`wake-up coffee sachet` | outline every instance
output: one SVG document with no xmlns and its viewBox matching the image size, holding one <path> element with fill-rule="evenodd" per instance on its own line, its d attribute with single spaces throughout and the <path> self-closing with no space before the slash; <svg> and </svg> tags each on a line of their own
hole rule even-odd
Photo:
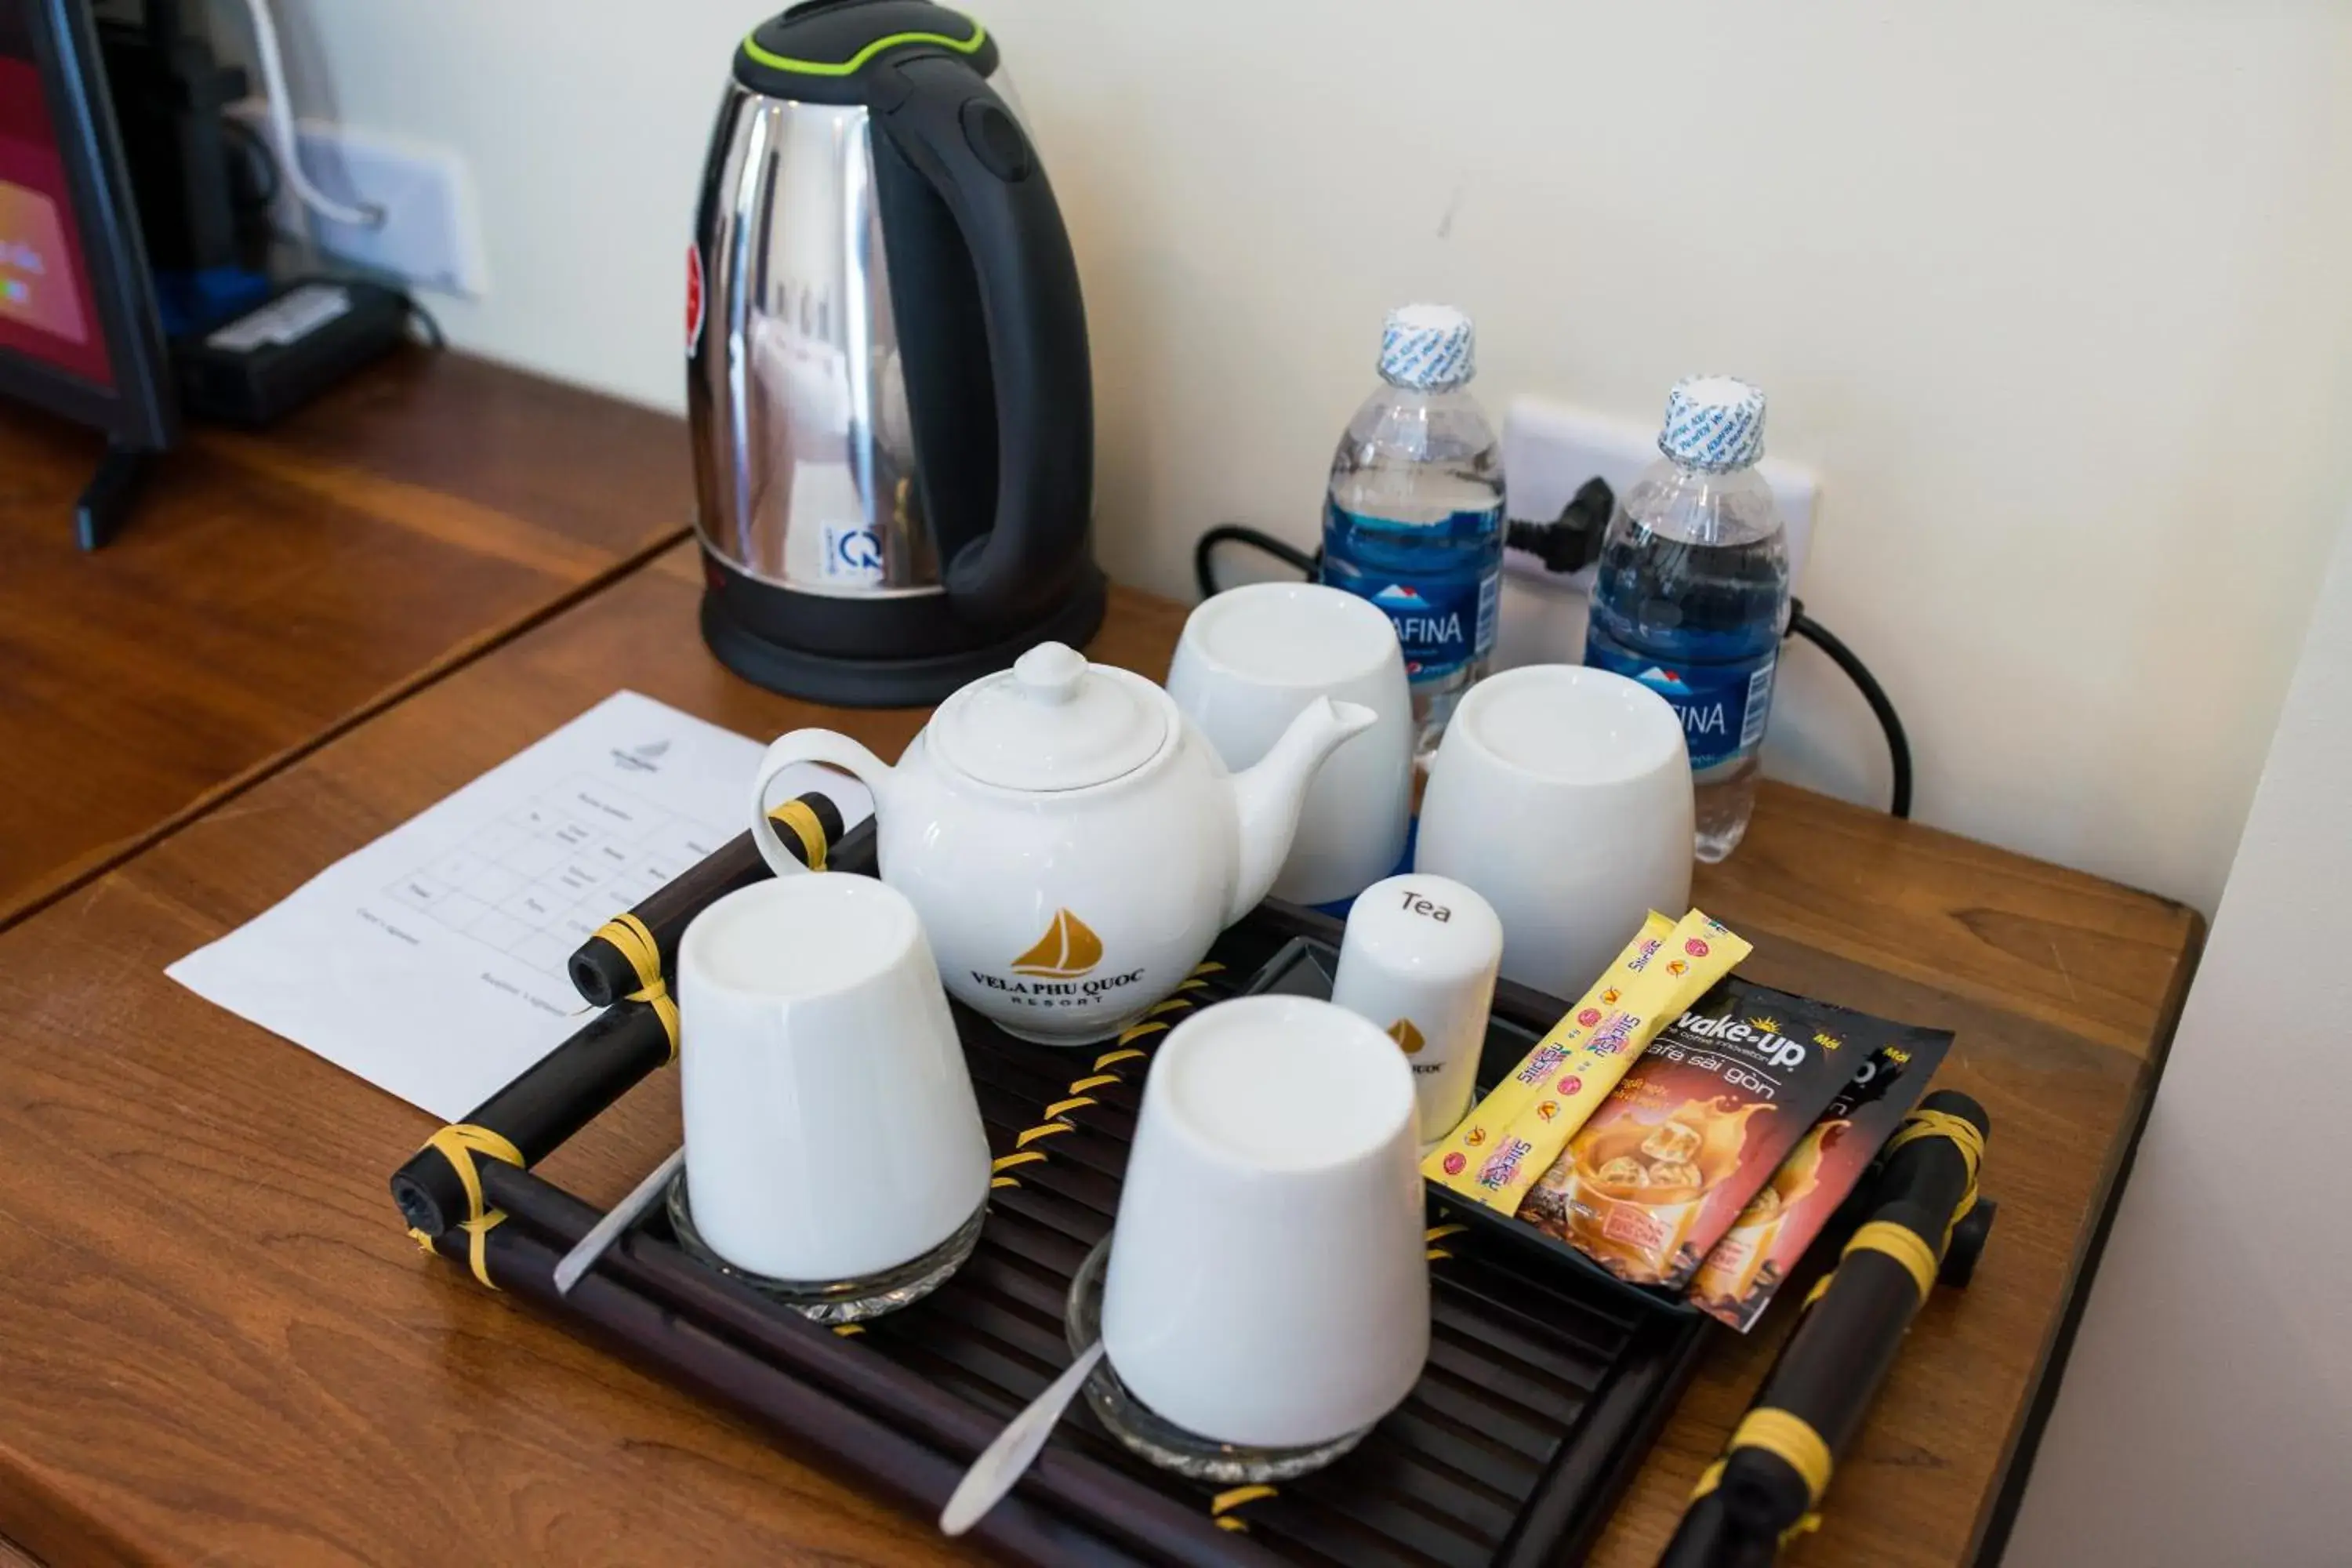
<svg viewBox="0 0 2352 1568">
<path fill-rule="evenodd" d="M 1834 1100 L 1705 1258 L 1688 1293 L 1694 1304 L 1743 1332 L 1752 1327 L 1788 1276 L 1921 1097 L 1953 1039 L 1950 1032 L 1894 1023 L 1867 1015 L 1823 1006 L 1820 1021 L 1824 1031 L 1843 1039 L 1842 1054 L 1867 1053 Z"/>
<path fill-rule="evenodd" d="M 1854 1031 L 1861 1016 L 1731 977 L 1716 985 L 1668 1022 L 1528 1194 L 1519 1215 L 1576 1247 L 1612 1273 L 1633 1282 L 1681 1289 L 1875 1047 Z"/>
</svg>

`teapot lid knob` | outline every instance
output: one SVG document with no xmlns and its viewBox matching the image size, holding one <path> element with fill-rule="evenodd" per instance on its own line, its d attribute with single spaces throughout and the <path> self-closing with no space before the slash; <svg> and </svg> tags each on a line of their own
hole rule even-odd
<svg viewBox="0 0 2352 1568">
<path fill-rule="evenodd" d="M 1084 655 L 1059 642 L 1045 642 L 1023 654 L 1013 665 L 1013 675 L 1026 693 L 1036 700 L 1055 704 L 1066 702 L 1076 696 L 1089 668 Z"/>
<path fill-rule="evenodd" d="M 1059 642 L 1045 642 L 1024 651 L 1007 670 L 981 678 L 942 702 L 925 731 L 940 760 L 954 771 L 995 787 L 1032 792 L 1081 789 L 1122 776 L 1150 762 L 1165 742 L 1177 715 L 1164 691 L 1129 671 L 1091 666 L 1080 652 Z"/>
</svg>

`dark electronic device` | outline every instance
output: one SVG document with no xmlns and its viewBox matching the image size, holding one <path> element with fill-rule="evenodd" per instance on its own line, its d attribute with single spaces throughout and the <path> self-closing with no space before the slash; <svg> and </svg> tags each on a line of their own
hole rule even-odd
<svg viewBox="0 0 2352 1568">
<path fill-rule="evenodd" d="M 147 0 L 133 12 L 100 19 L 96 29 L 121 140 L 168 333 L 177 334 L 257 297 L 267 289 L 255 235 L 241 228 L 232 185 L 232 150 L 223 117 L 228 106 L 247 95 L 247 79 L 244 70 L 217 63 L 206 40 L 184 27 L 180 0 Z"/>
<path fill-rule="evenodd" d="M 174 340 L 172 349 L 182 393 L 190 413 L 207 421 L 250 428 L 263 426 L 302 405 L 403 341 L 412 305 L 404 292 L 360 279 L 319 278 L 285 284 L 261 304 L 216 328 Z"/>
<path fill-rule="evenodd" d="M 0 0 L 0 391 L 104 431 L 110 450 L 77 509 L 77 534 L 85 550 L 105 544 L 122 526 L 148 460 L 176 438 L 179 413 L 247 427 L 270 424 L 402 341 L 411 306 L 399 289 L 352 279 L 271 279 L 264 265 L 268 238 L 256 201 L 239 202 L 231 171 L 241 155 L 224 131 L 223 109 L 245 91 L 244 72 L 217 63 L 205 37 L 184 27 L 180 0 L 148 0 L 93 25 L 89 0 Z"/>
<path fill-rule="evenodd" d="M 233 142 L 225 111 L 247 90 L 245 71 L 218 63 L 207 37 L 184 24 L 182 0 L 140 0 L 113 7 L 97 29 L 181 397 L 190 417 L 250 428 L 274 423 L 397 344 L 405 333 L 410 304 L 400 289 L 352 279 L 318 277 L 273 281 L 267 265 L 269 238 L 264 199 L 240 198 L 231 170 L 278 156 L 255 134 Z"/>
<path fill-rule="evenodd" d="M 688 279 L 688 390 L 706 583 L 702 630 L 721 662 L 754 682 L 819 701 L 862 706 L 929 704 L 1045 639 L 1083 645 L 1102 619 L 1106 584 L 1088 551 L 1094 446 L 1086 318 L 1071 246 L 1045 172 L 1008 103 L 995 42 L 976 20 L 924 0 L 814 0 L 756 27 L 737 50 L 706 166 Z"/>
<path fill-rule="evenodd" d="M 104 432 L 109 450 L 76 509 L 76 527 L 83 548 L 96 548 L 120 529 L 149 458 L 173 443 L 178 412 L 144 247 L 93 28 L 81 0 L 0 0 L 0 391 Z"/>
</svg>

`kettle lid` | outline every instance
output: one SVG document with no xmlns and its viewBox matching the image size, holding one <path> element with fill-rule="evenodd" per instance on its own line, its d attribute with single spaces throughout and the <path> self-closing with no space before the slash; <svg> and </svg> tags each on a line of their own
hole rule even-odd
<svg viewBox="0 0 2352 1568">
<path fill-rule="evenodd" d="M 960 58 L 982 78 L 992 74 L 998 60 L 994 44 L 978 20 L 927 0 L 804 0 L 751 31 L 739 47 L 734 63 L 735 80 L 751 90 L 782 99 L 849 104 L 867 102 L 869 66 L 916 52 Z"/>
<path fill-rule="evenodd" d="M 1075 648 L 1049 641 L 1028 650 L 1009 669 L 974 681 L 947 699 L 929 723 L 930 741 L 948 765 L 988 785 L 1030 792 L 1067 791 L 1108 782 L 1141 766 L 1159 752 L 1168 733 L 1168 702 L 1151 683 L 1128 672 L 1089 663 Z"/>
</svg>

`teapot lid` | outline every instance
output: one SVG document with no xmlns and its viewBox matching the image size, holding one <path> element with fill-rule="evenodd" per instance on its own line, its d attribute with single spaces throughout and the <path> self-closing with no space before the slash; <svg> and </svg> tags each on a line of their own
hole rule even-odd
<svg viewBox="0 0 2352 1568">
<path fill-rule="evenodd" d="M 985 784 L 1009 789 L 1039 792 L 1075 790 L 1108 782 L 1142 766 L 1160 749 L 1169 729 L 1165 701 L 1149 681 L 1124 671 L 1090 664 L 1075 648 L 1049 641 L 1026 651 L 1011 668 L 965 686 L 942 704 L 929 726 L 932 741 L 948 765 Z"/>
</svg>

